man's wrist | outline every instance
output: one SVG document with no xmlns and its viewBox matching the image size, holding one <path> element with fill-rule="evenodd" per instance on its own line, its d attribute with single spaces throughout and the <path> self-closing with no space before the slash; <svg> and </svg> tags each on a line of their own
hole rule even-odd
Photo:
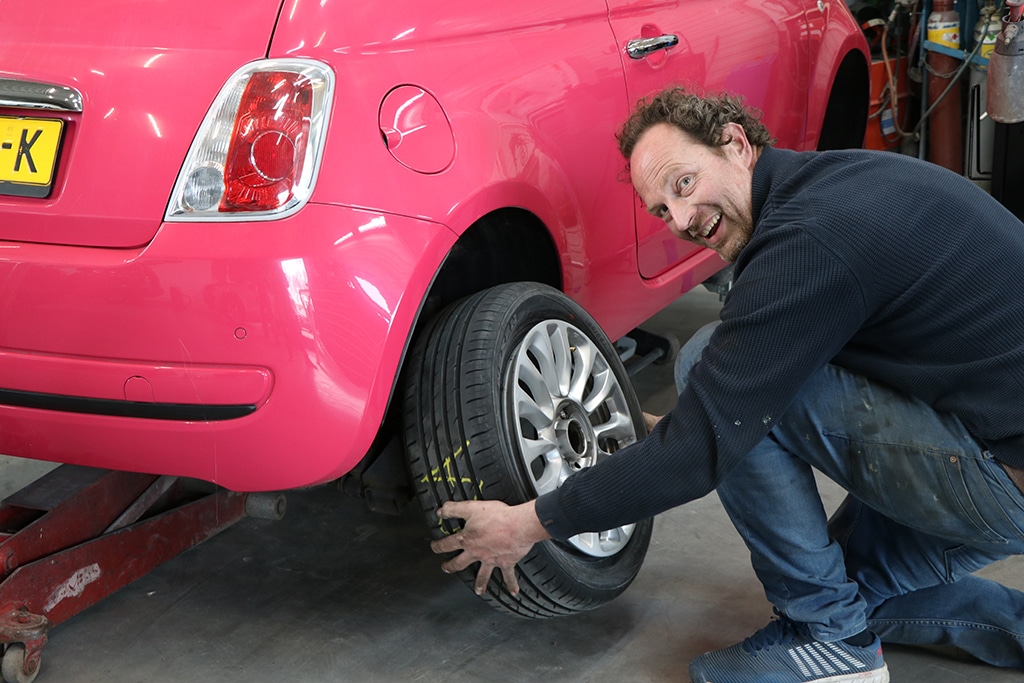
<svg viewBox="0 0 1024 683">
<path fill-rule="evenodd" d="M 551 539 L 551 537 L 541 522 L 536 510 L 536 501 L 532 500 L 517 507 L 521 508 L 522 523 L 519 528 L 523 531 L 526 540 L 534 543 Z"/>
<path fill-rule="evenodd" d="M 548 537 L 563 540 L 575 535 L 576 531 L 570 528 L 569 524 L 562 513 L 558 498 L 558 491 L 556 490 L 538 497 L 535 502 L 535 515 Z"/>
</svg>

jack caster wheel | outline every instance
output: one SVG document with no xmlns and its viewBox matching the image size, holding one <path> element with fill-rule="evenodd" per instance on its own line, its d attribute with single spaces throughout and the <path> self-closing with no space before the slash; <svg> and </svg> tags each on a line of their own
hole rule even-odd
<svg viewBox="0 0 1024 683">
<path fill-rule="evenodd" d="M 246 498 L 244 507 L 246 515 L 252 518 L 277 521 L 284 517 L 287 505 L 285 496 L 281 494 L 261 493 L 249 493 Z"/>
<path fill-rule="evenodd" d="M 4 683 L 32 683 L 36 678 L 40 669 L 39 658 L 35 661 L 31 672 L 25 671 L 26 655 L 26 650 L 24 645 L 20 643 L 14 643 L 7 646 L 0 663 L 0 670 Z"/>
</svg>

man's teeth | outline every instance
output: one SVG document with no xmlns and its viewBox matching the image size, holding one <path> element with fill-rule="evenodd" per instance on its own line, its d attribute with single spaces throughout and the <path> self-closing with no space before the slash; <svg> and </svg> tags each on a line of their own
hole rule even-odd
<svg viewBox="0 0 1024 683">
<path fill-rule="evenodd" d="M 697 235 L 703 238 L 707 238 L 710 234 L 717 226 L 720 223 L 722 216 L 721 214 L 717 214 L 712 221 L 709 222 Z"/>
</svg>

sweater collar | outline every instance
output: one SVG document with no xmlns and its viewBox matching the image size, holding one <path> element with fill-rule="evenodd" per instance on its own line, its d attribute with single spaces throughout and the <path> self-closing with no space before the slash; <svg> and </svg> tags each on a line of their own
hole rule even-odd
<svg viewBox="0 0 1024 683">
<path fill-rule="evenodd" d="M 791 150 L 779 149 L 772 147 L 764 147 L 755 165 L 752 180 L 752 218 L 755 230 L 765 212 L 770 212 L 769 200 L 773 191 L 786 181 L 795 171 L 792 163 L 799 154 Z"/>
</svg>

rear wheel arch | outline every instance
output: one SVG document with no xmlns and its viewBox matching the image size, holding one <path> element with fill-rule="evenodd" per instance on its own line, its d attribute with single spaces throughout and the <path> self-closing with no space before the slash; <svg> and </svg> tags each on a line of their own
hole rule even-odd
<svg viewBox="0 0 1024 683">
<path fill-rule="evenodd" d="M 838 68 L 831 87 L 828 102 L 825 111 L 817 147 L 819 151 L 838 149 L 859 148 L 863 146 L 866 131 L 870 94 L 869 69 L 863 54 L 856 50 L 850 50 L 843 59 Z"/>
<path fill-rule="evenodd" d="M 523 209 L 503 208 L 484 215 L 464 231 L 439 269 L 422 304 L 411 336 L 415 336 L 416 330 L 445 306 L 467 296 L 499 284 L 526 281 L 538 282 L 560 289 L 563 283 L 561 263 L 556 245 L 546 226 L 535 214 Z"/>
</svg>

